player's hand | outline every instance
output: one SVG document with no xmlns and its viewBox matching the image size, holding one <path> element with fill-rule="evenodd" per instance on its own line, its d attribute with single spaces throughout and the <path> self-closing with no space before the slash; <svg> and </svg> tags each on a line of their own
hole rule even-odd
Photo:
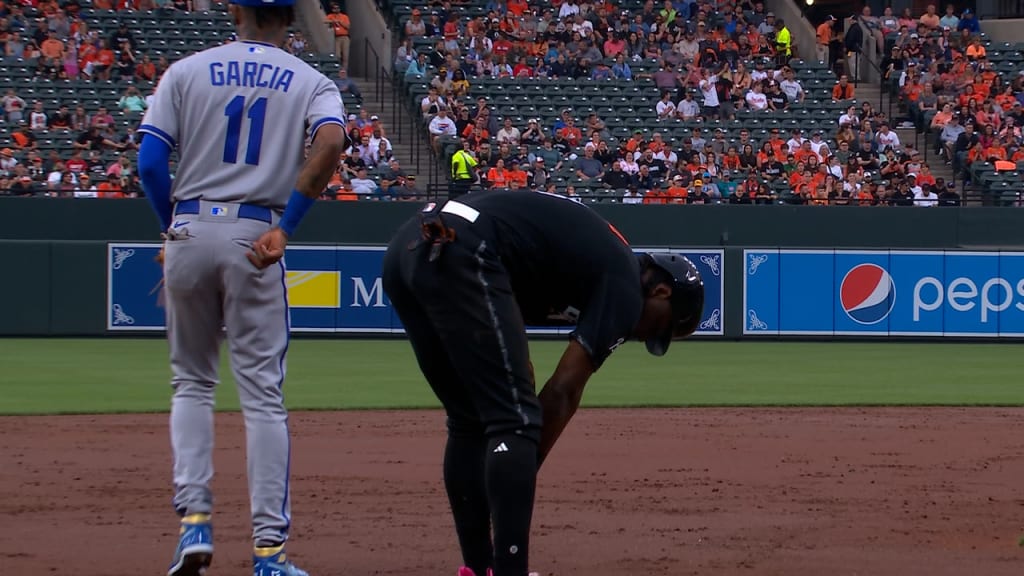
<svg viewBox="0 0 1024 576">
<path fill-rule="evenodd" d="M 259 269 L 264 269 L 276 263 L 282 259 L 284 255 L 285 248 L 287 244 L 287 236 L 284 231 L 276 227 L 265 233 L 252 245 L 252 250 L 246 255 L 251 263 Z"/>
</svg>

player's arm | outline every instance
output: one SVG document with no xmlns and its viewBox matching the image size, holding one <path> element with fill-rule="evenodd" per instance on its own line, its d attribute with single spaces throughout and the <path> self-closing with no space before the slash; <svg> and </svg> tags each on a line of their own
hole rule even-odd
<svg viewBox="0 0 1024 576">
<path fill-rule="evenodd" d="M 265 268 L 276 263 L 283 257 L 288 238 L 292 236 L 298 225 L 326 187 L 337 167 L 338 159 L 346 147 L 345 112 L 340 93 L 334 83 L 321 76 L 307 109 L 306 118 L 308 124 L 307 135 L 311 140 L 310 150 L 297 178 L 296 183 L 278 225 L 262 235 L 254 244 L 248 258 L 258 268 Z"/>
<path fill-rule="evenodd" d="M 254 243 L 252 252 L 248 254 L 249 260 L 258 268 L 265 268 L 277 262 L 283 257 L 288 237 L 292 236 L 299 223 L 326 187 L 337 166 L 339 156 L 346 149 L 346 135 L 343 126 L 339 123 L 327 123 L 317 128 L 309 153 L 297 179 L 295 188 L 287 204 L 278 226 L 269 231 Z"/>
<path fill-rule="evenodd" d="M 562 356 L 554 372 L 540 392 L 539 397 L 543 413 L 543 421 L 540 446 L 538 452 L 538 467 L 542 464 L 579 406 L 585 385 L 594 372 L 594 366 L 590 354 L 577 340 L 573 339 Z"/>
</svg>

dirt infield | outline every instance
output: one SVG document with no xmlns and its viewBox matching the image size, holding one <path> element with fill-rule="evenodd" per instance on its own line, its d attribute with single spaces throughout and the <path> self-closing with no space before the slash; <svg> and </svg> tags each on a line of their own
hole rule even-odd
<svg viewBox="0 0 1024 576">
<path fill-rule="evenodd" d="M 536 570 L 560 576 L 700 575 L 1024 575 L 1024 550 L 1016 545 L 1024 526 L 1024 409 L 762 409 L 584 410 L 572 424 L 541 475 L 532 554 Z M 170 508 L 167 415 L 0 418 L 0 518 L 0 567 L 16 575 L 135 576 L 163 574 L 175 540 L 176 521 Z M 293 413 L 293 555 L 316 576 L 382 575 L 453 576 L 459 558 L 440 480 L 444 422 L 438 412 L 355 412 L 347 413 Z M 217 421 L 217 554 L 209 576 L 250 574 L 243 427 L 239 414 L 221 414 Z"/>
</svg>

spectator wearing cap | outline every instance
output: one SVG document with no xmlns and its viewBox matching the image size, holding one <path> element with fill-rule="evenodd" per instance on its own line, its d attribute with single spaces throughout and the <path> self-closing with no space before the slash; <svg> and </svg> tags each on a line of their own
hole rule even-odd
<svg viewBox="0 0 1024 576">
<path fill-rule="evenodd" d="M 943 207 L 951 207 L 960 206 L 961 202 L 960 194 L 956 190 L 956 186 L 954 182 L 949 182 L 939 187 L 938 202 L 938 206 Z"/>
<path fill-rule="evenodd" d="M 448 116 L 448 110 L 445 108 L 441 108 L 438 113 L 430 122 L 428 129 L 433 138 L 434 147 L 436 152 L 440 152 L 440 139 L 445 136 L 452 137 L 457 135 L 455 122 Z"/>
<path fill-rule="evenodd" d="M 388 195 L 393 199 L 399 201 L 416 201 L 422 196 L 422 192 L 416 187 L 416 176 L 411 174 L 400 179 L 400 185 L 388 188 Z"/>
<path fill-rule="evenodd" d="M 960 123 L 958 115 L 951 113 L 948 121 L 941 129 L 938 140 L 941 144 L 941 150 L 944 154 L 947 164 L 951 164 L 955 156 L 956 145 L 961 135 L 965 133 L 966 129 Z M 945 104 L 951 109 L 953 108 L 950 104 Z"/>
<path fill-rule="evenodd" d="M 75 188 L 73 195 L 76 198 L 99 198 L 97 187 L 92 184 L 90 175 L 84 173 L 77 176 L 77 185 Z"/>
<path fill-rule="evenodd" d="M 979 23 L 971 9 L 965 9 L 962 14 L 956 28 L 959 31 L 967 30 L 970 34 L 977 35 L 981 32 Z"/>
<path fill-rule="evenodd" d="M 9 191 L 8 193 L 13 196 L 35 196 L 38 192 L 38 188 L 30 176 L 25 175 L 17 178 L 11 181 Z"/>
<path fill-rule="evenodd" d="M 535 118 L 530 118 L 527 123 L 527 127 L 521 134 L 519 140 L 520 142 L 531 146 L 535 146 L 539 145 L 544 141 L 545 135 L 537 119 Z"/>
<path fill-rule="evenodd" d="M 12 174 L 19 163 L 19 161 L 15 158 L 13 149 L 5 148 L 0 151 L 0 171 L 4 176 L 8 176 Z"/>
<path fill-rule="evenodd" d="M 529 188 L 536 190 L 543 190 L 549 185 L 550 177 L 550 173 L 544 163 L 544 159 L 536 156 L 529 166 Z"/>
<path fill-rule="evenodd" d="M 766 39 L 775 32 L 775 16 L 772 11 L 767 12 L 763 21 L 756 27 L 760 37 Z"/>
<path fill-rule="evenodd" d="M 898 134 L 892 130 L 887 122 L 882 122 L 878 131 L 875 135 L 875 139 L 878 149 L 882 149 L 891 148 L 896 151 L 900 151 L 902 147 Z"/>
<path fill-rule="evenodd" d="M 515 190 L 523 190 L 527 189 L 530 175 L 524 168 L 524 167 L 517 157 L 509 160 L 510 167 L 507 171 L 508 183 L 508 188 Z"/>
<path fill-rule="evenodd" d="M 684 90 L 684 94 L 683 99 L 678 102 L 677 107 L 677 115 L 680 119 L 687 120 L 692 120 L 698 117 L 700 113 L 700 106 L 694 99 L 692 90 Z"/>
</svg>

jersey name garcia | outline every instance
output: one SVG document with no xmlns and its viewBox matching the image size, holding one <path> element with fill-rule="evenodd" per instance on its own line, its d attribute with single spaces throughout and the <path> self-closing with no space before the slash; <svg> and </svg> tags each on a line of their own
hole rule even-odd
<svg viewBox="0 0 1024 576">
<path fill-rule="evenodd" d="M 252 88 L 269 88 L 287 93 L 295 74 L 293 70 L 270 64 L 252 61 L 229 61 L 227 62 L 213 62 L 209 64 L 211 86 L 232 86 Z"/>
<path fill-rule="evenodd" d="M 172 201 L 177 202 L 196 199 L 253 204 L 279 210 L 284 208 L 293 189 L 304 159 L 306 141 L 314 138 L 318 129 L 327 124 L 345 125 L 345 110 L 340 94 L 334 83 L 300 59 L 272 45 L 258 42 L 239 41 L 198 52 L 175 63 L 164 73 L 158 85 L 152 106 L 148 109 L 139 130 L 146 137 L 157 137 L 178 152 L 179 160 L 172 187 Z"/>
</svg>

